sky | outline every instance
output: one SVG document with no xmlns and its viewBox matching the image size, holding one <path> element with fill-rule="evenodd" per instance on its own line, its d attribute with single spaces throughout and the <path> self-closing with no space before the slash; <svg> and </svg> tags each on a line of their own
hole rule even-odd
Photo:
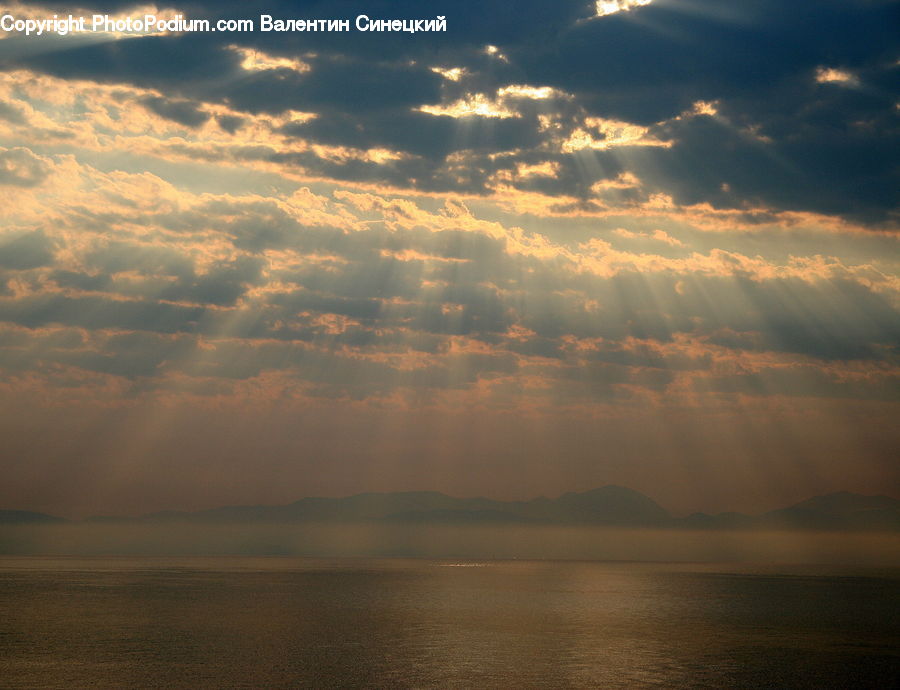
<svg viewBox="0 0 900 690">
<path fill-rule="evenodd" d="M 111 33 L 29 36 L 0 30 L 0 507 L 78 517 L 296 500 L 369 491 L 419 490 L 517 500 L 620 483 L 647 494 L 674 513 L 767 510 L 838 489 L 900 496 L 900 271 L 898 195 L 900 188 L 900 3 L 886 0 L 652 0 L 479 2 L 176 2 L 157 6 L 99 0 L 89 4 L 8 3 L 4 12 L 19 18 L 83 15 L 249 18 L 420 19 L 446 16 L 446 32 Z"/>
</svg>

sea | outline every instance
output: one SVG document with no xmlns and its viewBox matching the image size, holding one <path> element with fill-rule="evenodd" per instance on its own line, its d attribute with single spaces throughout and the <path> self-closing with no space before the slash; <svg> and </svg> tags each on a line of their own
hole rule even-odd
<svg viewBox="0 0 900 690">
<path fill-rule="evenodd" d="M 683 563 L 255 557 L 0 557 L 0 688 L 895 688 L 900 687 L 900 570 L 894 568 Z"/>
</svg>

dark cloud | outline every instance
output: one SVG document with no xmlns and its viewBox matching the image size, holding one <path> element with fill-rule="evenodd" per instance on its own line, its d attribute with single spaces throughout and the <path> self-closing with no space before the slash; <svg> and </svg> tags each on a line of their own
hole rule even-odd
<svg viewBox="0 0 900 690">
<path fill-rule="evenodd" d="M 885 297 L 854 281 L 838 280 L 809 282 L 800 280 L 780 279 L 764 282 L 742 279 L 732 282 L 719 279 L 713 293 L 709 287 L 695 286 L 705 294 L 716 294 L 718 300 L 732 298 L 736 308 L 726 316 L 717 318 L 706 309 L 703 318 L 709 324 L 718 323 L 739 332 L 758 334 L 759 341 L 751 348 L 800 353 L 825 359 L 879 359 L 885 356 L 884 349 L 897 351 L 900 346 L 900 323 L 896 309 Z"/>
<path fill-rule="evenodd" d="M 791 366 L 787 367 L 768 367 L 752 373 L 720 375 L 695 380 L 695 388 L 702 390 L 720 393 L 737 393 L 755 396 L 781 395 L 795 397 L 806 397 L 839 399 L 846 398 L 891 401 L 900 401 L 900 377 L 890 372 L 876 377 L 854 378 L 839 378 L 813 366 Z"/>
<path fill-rule="evenodd" d="M 48 265 L 53 261 L 53 243 L 41 230 L 28 233 L 11 236 L 0 236 L 0 267 L 11 269 L 28 269 Z"/>
<path fill-rule="evenodd" d="M 191 280 L 177 283 L 161 292 L 160 297 L 171 300 L 192 302 L 220 306 L 233 305 L 246 291 L 249 286 L 259 281 L 265 263 L 262 259 L 250 257 L 238 257 L 233 261 L 216 263 L 206 273 L 196 276 Z"/>
<path fill-rule="evenodd" d="M 216 120 L 220 127 L 225 131 L 231 134 L 233 134 L 239 130 L 245 121 L 243 118 L 236 116 L 219 116 Z"/>
<path fill-rule="evenodd" d="M 702 0 L 685 5 L 670 0 L 658 0 L 632 13 L 621 13 L 571 25 L 557 40 L 531 45 L 509 46 L 509 56 L 532 78 L 580 95 L 597 114 L 648 124 L 675 116 L 697 100 L 729 99 L 739 95 L 762 95 L 803 73 L 811 78 L 815 67 L 837 65 L 851 68 L 891 59 L 897 38 L 891 28 L 899 17 L 897 3 L 829 0 L 818 3 L 809 12 L 799 13 L 777 0 L 753 0 L 737 2 Z M 759 103 L 762 108 L 778 107 L 772 102 Z"/>
<path fill-rule="evenodd" d="M 289 293 L 285 293 L 275 296 L 271 300 L 272 304 L 285 308 L 293 312 L 308 310 L 324 313 L 341 315 L 364 319 L 375 319 L 381 311 L 381 302 L 374 299 L 355 299 L 333 296 L 326 296 L 305 290 Z"/>
<path fill-rule="evenodd" d="M 206 310 L 201 307 L 183 307 L 162 302 L 113 300 L 105 297 L 68 297 L 56 294 L 43 294 L 16 299 L 0 298 L 0 320 L 33 328 L 48 325 L 69 325 L 93 329 L 116 328 L 153 331 L 165 333 L 196 331 L 198 321 Z"/>
<path fill-rule="evenodd" d="M 493 152 L 532 147 L 540 143 L 536 121 L 519 118 L 498 119 L 482 117 L 457 118 L 414 111 L 396 113 L 335 116 L 315 119 L 301 124 L 290 124 L 281 129 L 284 133 L 329 144 L 351 146 L 362 149 L 384 147 L 430 158 L 442 159 L 455 151 L 470 150 Z"/>
<path fill-rule="evenodd" d="M 150 36 L 125 40 L 76 46 L 60 45 L 59 49 L 40 53 L 17 61 L 12 55 L 0 62 L 0 68 L 24 65 L 64 79 L 90 79 L 103 83 L 128 83 L 162 90 L 169 97 L 195 97 L 200 87 L 238 73 L 240 60 L 237 54 L 227 50 L 212 34 Z"/>
<path fill-rule="evenodd" d="M 190 128 L 196 128 L 206 123 L 211 116 L 200 108 L 196 104 L 186 100 L 175 100 L 154 96 L 149 96 L 142 99 L 141 103 L 151 111 L 165 118 Z"/>
<path fill-rule="evenodd" d="M 717 207 L 813 211 L 880 225 L 895 219 L 900 181 L 894 162 L 900 149 L 900 128 L 894 101 L 898 86 L 896 25 L 900 22 L 900 4 L 889 2 L 823 0 L 802 13 L 777 0 L 697 0 L 689 4 L 660 0 L 628 12 L 593 18 L 593 2 L 544 2 L 518 2 L 513 13 L 501 2 L 459 2 L 447 10 L 448 32 L 423 35 L 302 33 L 205 34 L 139 38 L 4 59 L 8 67 L 23 65 L 66 78 L 131 83 L 163 92 L 143 101 L 154 112 L 192 128 L 208 120 L 201 102 L 225 103 L 247 113 L 315 112 L 318 118 L 282 127 L 283 134 L 319 143 L 363 149 L 387 148 L 412 157 L 378 163 L 355 160 L 336 161 L 310 152 L 265 155 L 265 159 L 342 180 L 377 181 L 424 190 L 487 193 L 497 172 L 515 170 L 516 163 L 554 162 L 556 174 L 512 179 L 510 184 L 550 195 L 565 194 L 587 201 L 596 194 L 591 184 L 628 170 L 653 191 L 665 191 L 681 203 L 709 202 Z M 275 3 L 191 3 L 184 9 L 190 17 L 255 17 L 261 12 L 284 18 L 427 17 L 433 11 L 413 2 Z M 561 156 L 557 145 L 591 116 L 646 125 L 673 146 L 667 149 L 626 147 Z M 492 99 L 500 88 L 514 83 L 551 87 L 573 98 L 536 103 L 523 99 L 508 103 L 521 117 L 500 119 L 474 115 L 460 119 L 420 112 L 416 108 L 480 94 Z M 298 57 L 311 68 L 303 72 L 283 67 L 246 73 L 231 45 L 255 48 L 277 56 Z M 715 102 L 720 116 L 674 119 L 698 101 Z M 850 82 L 816 83 L 816 70 L 830 67 L 849 71 Z M 433 66 L 465 68 L 459 82 L 449 82 L 431 70 Z M 605 198 L 627 204 L 641 200 L 636 192 L 615 192 Z M 218 119 L 226 133 L 238 130 L 240 115 Z M 538 127 L 538 114 L 553 114 L 556 130 Z M 93 3 L 98 9 L 120 7 L 119 3 Z M 499 50 L 493 57 L 484 51 L 488 43 Z"/>
<path fill-rule="evenodd" d="M 88 267 L 109 274 L 132 271 L 144 275 L 152 276 L 157 275 L 187 278 L 194 274 L 194 265 L 192 259 L 176 247 L 166 246 L 142 245 L 136 243 L 112 240 L 100 247 L 88 251 L 85 255 L 85 261 Z"/>
<path fill-rule="evenodd" d="M 329 112 L 359 113 L 363 107 L 367 113 L 387 109 L 393 111 L 407 109 L 439 100 L 441 77 L 424 66 L 401 64 L 369 64 L 365 66 L 346 60 L 313 59 L 311 71 L 302 73 L 286 68 L 269 69 L 243 79 L 226 89 L 225 100 L 236 108 L 250 112 L 281 112 L 288 109 Z"/>
<path fill-rule="evenodd" d="M 732 124 L 704 116 L 674 123 L 666 129 L 666 137 L 675 142 L 671 149 L 654 149 L 646 151 L 645 180 L 672 193 L 677 202 L 687 204 L 709 202 L 721 208 L 761 205 L 797 211 L 810 210 L 872 222 L 884 220 L 887 214 L 897 208 L 900 184 L 894 163 L 900 142 L 900 123 L 887 123 L 883 126 L 854 119 L 852 111 L 842 114 L 840 122 L 819 124 L 811 122 L 795 131 L 779 132 L 785 140 L 779 141 L 770 138 L 765 127 L 755 132 L 741 131 Z M 821 105 L 806 103 L 805 107 L 810 110 Z"/>
<path fill-rule="evenodd" d="M 72 288 L 85 291 L 101 291 L 109 287 L 112 282 L 111 276 L 107 274 L 101 274 L 93 275 L 74 271 L 58 269 L 50 273 L 49 278 L 61 288 Z"/>
</svg>

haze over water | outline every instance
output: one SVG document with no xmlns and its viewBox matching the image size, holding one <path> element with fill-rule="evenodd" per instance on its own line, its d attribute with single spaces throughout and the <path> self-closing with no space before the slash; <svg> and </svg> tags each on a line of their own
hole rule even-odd
<svg viewBox="0 0 900 690">
<path fill-rule="evenodd" d="M 892 613 L 900 602 L 900 569 L 567 562 L 253 558 L 6 558 L 0 559 L 0 674 L 6 687 L 620 687 L 891 687 L 900 679 L 900 621 Z"/>
</svg>

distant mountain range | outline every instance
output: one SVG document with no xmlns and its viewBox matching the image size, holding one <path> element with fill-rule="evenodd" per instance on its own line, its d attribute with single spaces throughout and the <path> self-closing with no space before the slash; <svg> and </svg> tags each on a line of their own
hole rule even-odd
<svg viewBox="0 0 900 690">
<path fill-rule="evenodd" d="M 0 524 L 46 524 L 61 523 L 68 522 L 63 518 L 57 517 L 41 513 L 28 511 L 14 510 L 0 510 Z"/>
<path fill-rule="evenodd" d="M 555 499 L 541 497 L 528 501 L 501 501 L 484 498 L 455 498 L 436 492 L 367 493 L 341 498 L 304 498 L 290 504 L 277 506 L 230 506 L 195 512 L 159 512 L 135 518 L 113 517 L 91 518 L 89 522 L 119 522 L 162 523 L 166 522 L 223 523 L 366 522 L 467 524 L 566 524 L 698 529 L 787 528 L 834 530 L 900 530 L 900 500 L 884 496 L 870 496 L 841 492 L 815 497 L 782 509 L 754 516 L 731 512 L 716 514 L 696 513 L 684 518 L 675 518 L 650 498 L 632 489 L 610 485 L 580 493 L 567 493 Z M 24 511 L 0 511 L 0 524 L 43 524 L 65 522 L 62 518 Z"/>
</svg>

